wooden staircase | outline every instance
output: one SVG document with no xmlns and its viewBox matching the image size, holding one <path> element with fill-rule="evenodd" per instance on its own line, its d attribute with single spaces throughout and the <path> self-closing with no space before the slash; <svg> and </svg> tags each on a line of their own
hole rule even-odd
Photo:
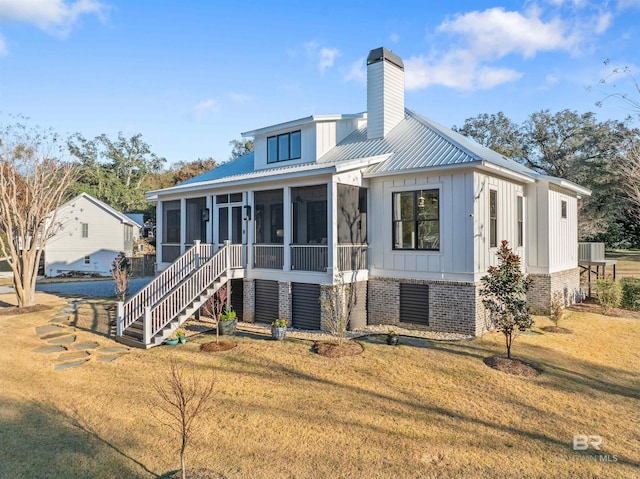
<svg viewBox="0 0 640 479">
<path fill-rule="evenodd" d="M 242 245 L 232 245 L 227 241 L 221 249 L 215 252 L 212 245 L 205 245 L 198 242 L 174 262 L 142 290 L 125 302 L 119 302 L 117 308 L 117 327 L 116 340 L 132 347 L 149 348 L 159 345 L 166 339 L 190 317 L 214 294 L 230 280 L 230 270 L 243 269 Z"/>
</svg>

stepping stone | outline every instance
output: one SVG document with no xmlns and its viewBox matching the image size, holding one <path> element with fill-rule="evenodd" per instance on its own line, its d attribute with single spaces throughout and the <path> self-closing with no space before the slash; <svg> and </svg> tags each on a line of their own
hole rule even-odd
<svg viewBox="0 0 640 479">
<path fill-rule="evenodd" d="M 55 324 L 59 324 L 64 323 L 70 321 L 70 319 L 69 317 L 65 315 L 64 317 L 60 317 L 52 319 L 50 322 Z"/>
<path fill-rule="evenodd" d="M 121 353 L 128 352 L 129 348 L 122 346 L 114 346 L 112 347 L 107 347 L 99 350 L 98 352 L 103 353 Z"/>
<path fill-rule="evenodd" d="M 69 317 L 70 314 L 68 313 L 60 312 L 55 315 L 54 314 L 54 318 L 61 317 Z"/>
<path fill-rule="evenodd" d="M 57 345 L 64 345 L 73 343 L 76 339 L 76 336 L 72 335 L 73 336 L 67 336 L 59 338 L 52 339 L 48 341 L 50 343 L 48 344 Z"/>
<path fill-rule="evenodd" d="M 84 364 L 89 360 L 87 359 L 77 361 L 58 365 L 54 367 L 54 370 L 62 370 L 72 368 Z"/>
<path fill-rule="evenodd" d="M 34 350 L 32 351 L 34 352 L 48 354 L 65 352 L 68 349 L 63 346 L 44 346 L 46 347 L 41 347 Z"/>
<path fill-rule="evenodd" d="M 63 362 L 72 360 L 76 360 L 80 359 L 85 358 L 90 355 L 88 352 L 84 351 L 80 351 L 78 352 L 73 352 L 62 354 L 56 360 L 56 362 Z"/>
<path fill-rule="evenodd" d="M 73 349 L 78 350 L 90 350 L 99 347 L 99 344 L 96 342 L 81 342 L 83 343 L 78 343 L 73 346 Z"/>
<path fill-rule="evenodd" d="M 41 335 L 50 333 L 54 332 L 58 332 L 62 331 L 62 328 L 58 326 L 54 325 L 46 325 L 48 326 L 44 326 L 36 327 L 35 329 L 36 335 L 40 336 Z"/>
<path fill-rule="evenodd" d="M 40 339 L 44 340 L 57 338 L 58 337 L 64 336 L 70 333 L 68 332 L 57 332 L 55 333 L 51 333 L 40 337 Z"/>
<path fill-rule="evenodd" d="M 114 354 L 116 355 L 112 355 L 102 356 L 97 358 L 97 361 L 104 362 L 111 362 L 121 357 L 127 355 L 125 354 Z"/>
</svg>

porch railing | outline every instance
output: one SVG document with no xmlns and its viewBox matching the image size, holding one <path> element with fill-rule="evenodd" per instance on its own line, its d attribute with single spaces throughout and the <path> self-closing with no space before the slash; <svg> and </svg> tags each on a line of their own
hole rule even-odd
<svg viewBox="0 0 640 479">
<path fill-rule="evenodd" d="M 144 314 L 145 308 L 152 307 L 172 289 L 178 285 L 201 264 L 211 257 L 206 255 L 210 250 L 197 243 L 188 250 L 145 287 L 137 293 L 129 298 L 123 305 L 119 306 L 123 311 L 118 311 L 118 317 L 123 319 L 118 324 L 117 336 L 121 336 L 123 331 Z M 204 250 L 205 255 L 201 254 Z"/>
<path fill-rule="evenodd" d="M 264 245 L 256 244 L 254 247 L 254 268 L 282 269 L 284 265 L 284 245 Z"/>
<path fill-rule="evenodd" d="M 326 272 L 328 265 L 328 248 L 326 244 L 324 245 L 291 245 L 291 269 L 294 270 L 311 271 Z"/>
<path fill-rule="evenodd" d="M 368 245 L 364 244 L 358 245 L 346 245 L 340 244 L 338 247 L 338 269 L 341 271 L 354 271 L 368 268 Z"/>
</svg>

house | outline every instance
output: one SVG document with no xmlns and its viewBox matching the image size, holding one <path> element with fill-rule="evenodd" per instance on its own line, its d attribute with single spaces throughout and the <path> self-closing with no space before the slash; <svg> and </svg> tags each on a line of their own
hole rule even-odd
<svg viewBox="0 0 640 479">
<path fill-rule="evenodd" d="M 231 301 L 242 320 L 266 323 L 282 317 L 295 328 L 324 329 L 324 320 L 319 301 L 329 284 L 353 284 L 357 303 L 350 320 L 351 329 L 374 323 L 477 335 L 485 332 L 485 313 L 479 293 L 481 277 L 497 262 L 496 253 L 501 240 L 506 240 L 522 258 L 527 272 L 534 278 L 529 300 L 538 309 L 546 308 L 554 291 L 561 291 L 569 304 L 579 288 L 577 248 L 577 199 L 590 191 L 563 179 L 541 175 L 405 107 L 404 100 L 404 66 L 400 57 L 383 47 L 370 51 L 367 61 L 367 113 L 315 115 L 244 132 L 242 136 L 255 138 L 255 151 L 178 185 L 146 194 L 157 205 L 157 269 L 168 271 L 157 278 L 153 289 L 123 305 L 122 333 L 136 320 L 145 327 L 144 343 L 174 327 L 218 287 L 229 281 L 232 285 Z M 218 264 L 210 282 L 176 294 L 176 284 L 192 281 L 185 271 L 205 273 L 216 255 Z M 184 295 L 181 305 L 166 306 Z M 157 290 L 167 284 L 166 295 Z"/>
<path fill-rule="evenodd" d="M 132 254 L 134 241 L 139 238 L 141 225 L 101 201 L 94 198 L 86 193 L 81 194 L 62 205 L 58 210 L 57 219 L 60 223 L 60 231 L 46 243 L 44 253 L 45 275 L 51 277 L 63 274 L 84 274 L 109 276 L 113 259 L 122 251 L 128 256 Z"/>
</svg>

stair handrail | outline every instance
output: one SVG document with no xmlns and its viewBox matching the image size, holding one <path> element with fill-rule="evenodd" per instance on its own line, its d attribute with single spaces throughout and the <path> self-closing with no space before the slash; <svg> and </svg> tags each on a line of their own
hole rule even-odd
<svg viewBox="0 0 640 479">
<path fill-rule="evenodd" d="M 178 286 L 160 302 L 154 306 L 146 309 L 144 321 L 144 342 L 148 343 L 152 338 L 208 289 L 228 270 L 231 264 L 230 259 L 231 248 L 226 241 L 225 245 Z"/>
<path fill-rule="evenodd" d="M 122 336 L 124 330 L 144 314 L 146 307 L 152 307 L 195 269 L 204 260 L 208 260 L 212 252 L 210 245 L 203 245 L 196 239 L 193 246 L 180 256 L 148 284 L 125 302 L 117 302 L 117 336 Z"/>
</svg>

